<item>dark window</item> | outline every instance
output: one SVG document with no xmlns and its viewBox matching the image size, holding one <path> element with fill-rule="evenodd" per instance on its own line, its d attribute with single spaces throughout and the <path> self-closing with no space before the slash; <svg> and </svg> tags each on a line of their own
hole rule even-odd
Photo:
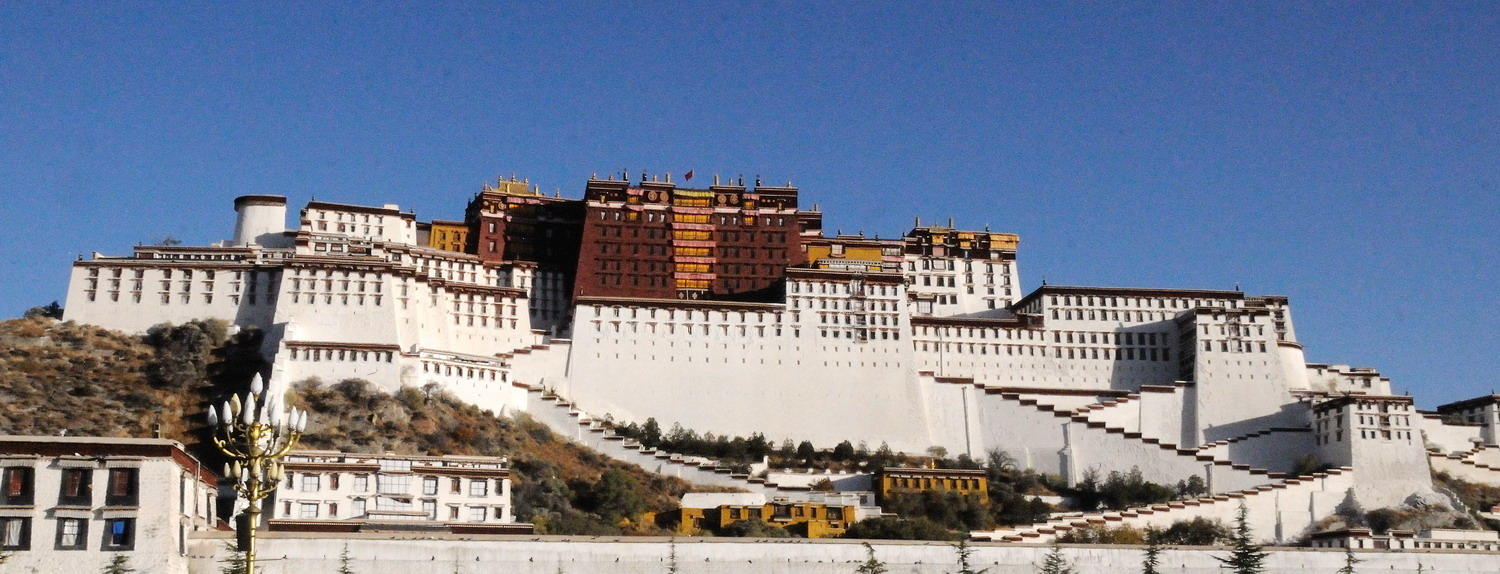
<svg viewBox="0 0 1500 574">
<path fill-rule="evenodd" d="M 110 506 L 136 506 L 138 502 L 137 492 L 138 488 L 137 479 L 137 469 L 110 469 L 108 489 L 105 505 Z"/>
<path fill-rule="evenodd" d="M 86 546 L 88 524 L 90 520 L 79 518 L 62 518 L 57 521 L 57 527 L 56 550 L 83 550 Z"/>
<path fill-rule="evenodd" d="M 92 506 L 91 479 L 92 471 L 88 469 L 63 469 L 59 499 L 59 504 L 67 506 Z"/>
<path fill-rule="evenodd" d="M 128 518 L 107 519 L 103 542 L 103 550 L 132 550 L 134 542 L 134 527 L 135 519 Z"/>
<path fill-rule="evenodd" d="M 33 477 L 32 469 L 27 467 L 10 467 L 4 469 L 3 482 L 3 490 L 0 490 L 0 504 L 7 505 L 31 505 L 33 501 L 32 487 Z"/>
<path fill-rule="evenodd" d="M 0 518 L 0 550 L 29 550 L 30 518 Z"/>
</svg>

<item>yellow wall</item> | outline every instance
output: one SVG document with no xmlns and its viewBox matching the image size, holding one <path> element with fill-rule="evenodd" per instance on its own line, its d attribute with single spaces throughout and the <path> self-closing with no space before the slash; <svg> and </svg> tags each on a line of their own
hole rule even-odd
<svg viewBox="0 0 1500 574">
<path fill-rule="evenodd" d="M 891 494 L 913 493 L 926 491 L 955 492 L 965 495 L 981 495 L 987 497 L 988 489 L 987 478 L 981 474 L 969 476 L 946 476 L 942 473 L 925 473 L 915 470 L 879 474 L 878 496 L 883 498 Z"/>
<path fill-rule="evenodd" d="M 468 227 L 462 224 L 432 222 L 427 245 L 436 249 L 465 253 L 469 231 Z"/>
<path fill-rule="evenodd" d="M 807 254 L 808 261 L 815 261 L 826 258 L 880 262 L 883 258 L 882 249 L 877 246 L 844 246 L 843 255 L 832 255 L 832 245 L 808 245 Z"/>
<path fill-rule="evenodd" d="M 854 517 L 857 508 L 852 506 L 833 507 L 840 516 L 836 519 L 829 519 L 829 508 L 826 504 L 805 503 L 772 503 L 759 506 L 722 506 L 712 509 L 681 508 L 675 513 L 677 522 L 673 528 L 677 534 L 688 536 L 701 534 L 710 529 L 720 529 L 736 522 L 758 519 L 769 524 L 783 528 L 793 533 L 811 538 L 835 537 L 843 534 Z"/>
</svg>

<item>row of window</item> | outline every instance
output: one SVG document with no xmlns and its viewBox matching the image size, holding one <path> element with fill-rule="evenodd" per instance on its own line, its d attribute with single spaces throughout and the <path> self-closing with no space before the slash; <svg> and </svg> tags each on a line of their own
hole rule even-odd
<svg viewBox="0 0 1500 574">
<path fill-rule="evenodd" d="M 795 281 L 788 281 L 788 293 L 851 295 L 886 297 L 900 296 L 900 290 L 898 286 L 879 284 L 872 285 L 863 283 L 856 284 L 846 283 Z"/>
<path fill-rule="evenodd" d="M 452 377 L 456 376 L 471 379 L 506 380 L 506 372 L 495 369 L 457 366 L 426 361 L 422 361 L 423 373 Z"/>
<path fill-rule="evenodd" d="M 300 519 L 339 518 L 339 504 L 332 502 L 301 502 L 288 500 L 282 503 L 283 517 Z M 467 517 L 468 522 L 484 522 L 489 518 L 492 511 L 494 520 L 504 520 L 504 507 L 469 506 Z M 376 498 L 376 511 L 410 511 L 412 506 L 411 501 L 386 498 Z M 368 501 L 364 498 L 353 498 L 352 503 L 352 514 L 347 518 L 362 518 L 368 514 Z M 438 520 L 438 503 L 434 500 L 421 500 L 421 508 L 427 520 Z M 448 505 L 448 520 L 456 521 L 460 519 L 460 505 Z"/>
<path fill-rule="evenodd" d="M 190 281 L 195 277 L 193 269 L 182 269 L 175 275 L 185 281 Z M 201 270 L 200 278 L 213 281 L 216 277 L 216 270 L 210 269 Z M 174 278 L 174 270 L 170 268 L 160 269 L 163 279 L 170 280 Z M 117 279 L 121 277 L 123 268 L 119 267 L 110 267 L 110 277 Z M 143 279 L 146 269 L 142 268 L 134 268 L 132 277 L 138 280 Z M 89 267 L 88 277 L 97 279 L 100 275 L 100 267 Z M 245 272 L 241 271 L 232 271 L 234 281 L 243 280 Z M 251 282 L 255 282 L 261 272 L 249 271 Z"/>
<path fill-rule="evenodd" d="M 1166 297 L 1091 296 L 1073 295 L 1053 295 L 1047 297 L 1049 305 L 1093 307 L 1129 307 L 1183 310 L 1200 307 L 1221 307 L 1238 308 L 1238 300 Z"/>
<path fill-rule="evenodd" d="M 664 319 L 670 321 L 680 320 L 685 321 L 699 320 L 704 321 L 711 321 L 716 312 L 719 321 L 731 321 L 730 311 L 716 311 L 693 309 L 680 310 L 671 309 L 645 308 L 646 316 L 652 319 L 657 319 L 658 310 L 665 314 Z M 743 323 L 753 318 L 753 322 L 782 322 L 782 317 L 780 313 L 735 311 L 735 321 Z M 601 317 L 610 316 L 618 318 L 622 317 L 622 309 L 628 312 L 623 314 L 631 319 L 638 318 L 640 309 L 633 307 L 624 308 L 616 306 L 609 308 L 608 313 L 603 307 L 593 307 L 593 317 Z"/>
<path fill-rule="evenodd" d="M 134 549 L 135 537 L 135 518 L 111 518 L 105 519 L 99 549 L 105 551 L 127 551 Z M 0 551 L 31 551 L 32 519 L 21 517 L 0 517 Z M 55 518 L 55 537 L 54 550 L 86 550 L 90 520 L 82 518 L 63 518 Z"/>
<path fill-rule="evenodd" d="M 1094 310 L 1050 309 L 1050 318 L 1057 320 L 1088 320 L 1117 321 L 1143 323 L 1165 321 L 1171 319 L 1172 315 L 1164 312 L 1144 311 Z"/>
<path fill-rule="evenodd" d="M 325 477 L 328 490 L 339 490 L 341 486 L 341 473 L 319 473 L 287 472 L 286 477 L 286 488 L 306 492 L 318 492 L 324 489 Z M 402 495 L 409 495 L 412 481 L 412 475 L 380 473 L 375 475 L 377 492 L 381 494 Z M 489 497 L 491 479 L 467 479 L 467 494 L 471 497 Z M 351 492 L 361 493 L 370 492 L 370 475 L 365 473 L 352 473 Z M 421 494 L 430 496 L 438 494 L 442 480 L 434 476 L 423 476 L 420 483 L 422 488 Z M 465 479 L 453 477 L 448 479 L 450 494 L 461 494 L 465 493 Z M 495 492 L 499 493 L 503 492 L 504 479 L 493 479 Z"/>
<path fill-rule="evenodd" d="M 360 361 L 367 362 L 371 361 L 388 363 L 393 361 L 395 352 L 389 351 L 373 351 L 338 349 L 327 349 L 295 347 L 289 349 L 290 359 L 295 360 L 320 361 Z"/>
<path fill-rule="evenodd" d="M 855 306 L 854 300 L 838 298 L 790 298 L 790 304 L 793 309 L 805 308 L 809 309 L 836 310 L 853 310 Z M 874 311 L 895 312 L 900 310 L 896 302 L 889 300 L 872 300 L 861 303 L 863 307 Z"/>
<path fill-rule="evenodd" d="M 0 506 L 31 506 L 35 503 L 34 487 L 34 469 L 27 467 L 5 467 L 0 477 Z M 93 469 L 83 468 L 62 469 L 61 486 L 58 498 L 58 506 L 92 506 Z M 138 469 L 109 469 L 105 502 L 106 506 L 121 507 L 136 506 L 138 502 Z"/>
</svg>

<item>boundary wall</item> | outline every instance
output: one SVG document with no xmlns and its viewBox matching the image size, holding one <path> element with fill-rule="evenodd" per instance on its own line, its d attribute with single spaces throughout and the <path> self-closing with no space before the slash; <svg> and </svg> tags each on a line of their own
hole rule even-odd
<svg viewBox="0 0 1500 574">
<path fill-rule="evenodd" d="M 347 546 L 355 572 L 374 572 L 416 569 L 424 572 L 474 574 L 494 572 L 517 574 L 654 574 L 668 572 L 670 554 L 676 553 L 677 573 L 690 574 L 849 574 L 866 556 L 861 540 L 784 540 L 704 538 L 632 538 L 371 533 L 365 534 L 273 533 L 259 539 L 262 574 L 299 574 L 337 571 L 340 554 Z M 1417 572 L 1419 562 L 1425 572 L 1462 573 L 1493 572 L 1497 554 L 1479 551 L 1391 551 L 1357 550 L 1360 571 L 1404 574 Z M 870 541 L 876 556 L 893 572 L 905 574 L 944 574 L 957 570 L 954 548 L 943 542 Z M 1139 571 L 1142 549 L 1135 546 L 1066 546 L 1061 551 L 1080 574 L 1112 574 Z M 972 564 L 992 574 L 1032 574 L 1050 548 L 1042 545 L 998 545 L 975 542 Z M 1266 573 L 1335 572 L 1343 563 L 1343 549 L 1271 548 Z M 1216 574 L 1222 572 L 1215 557 L 1227 554 L 1225 548 L 1172 548 L 1162 552 L 1163 571 L 1181 574 Z M 190 540 L 188 574 L 216 574 L 221 570 L 228 535 L 215 533 Z"/>
</svg>

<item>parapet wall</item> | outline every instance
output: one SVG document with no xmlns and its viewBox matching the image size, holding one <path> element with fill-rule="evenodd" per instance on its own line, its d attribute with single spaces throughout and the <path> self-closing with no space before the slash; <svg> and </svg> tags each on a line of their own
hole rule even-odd
<svg viewBox="0 0 1500 574">
<path fill-rule="evenodd" d="M 259 539 L 260 569 L 264 574 L 300 574 L 337 571 L 340 553 L 347 547 L 355 572 L 412 571 L 471 574 L 502 572 L 510 574 L 655 574 L 668 572 L 671 553 L 676 555 L 676 573 L 693 574 L 849 574 L 867 556 L 859 540 L 772 540 L 705 538 L 582 538 L 535 536 L 486 536 L 277 533 Z M 1359 572 L 1417 573 L 1419 562 L 1424 572 L 1465 573 L 1494 572 L 1495 553 L 1450 550 L 1443 552 L 1358 551 Z M 906 574 L 945 574 L 956 570 L 954 548 L 942 542 L 870 541 L 877 556 L 891 571 Z M 1062 551 L 1080 574 L 1110 574 L 1139 571 L 1142 552 L 1138 546 L 1064 546 Z M 1032 574 L 1050 548 L 1037 545 L 999 545 L 974 543 L 973 567 L 986 569 L 989 574 Z M 1342 549 L 1272 549 L 1265 573 L 1335 572 L 1344 563 Z M 1161 559 L 1166 571 L 1187 574 L 1217 574 L 1221 571 L 1215 557 L 1226 554 L 1226 549 L 1165 549 Z M 221 534 L 189 541 L 190 574 L 217 574 L 221 569 L 228 537 Z"/>
</svg>

